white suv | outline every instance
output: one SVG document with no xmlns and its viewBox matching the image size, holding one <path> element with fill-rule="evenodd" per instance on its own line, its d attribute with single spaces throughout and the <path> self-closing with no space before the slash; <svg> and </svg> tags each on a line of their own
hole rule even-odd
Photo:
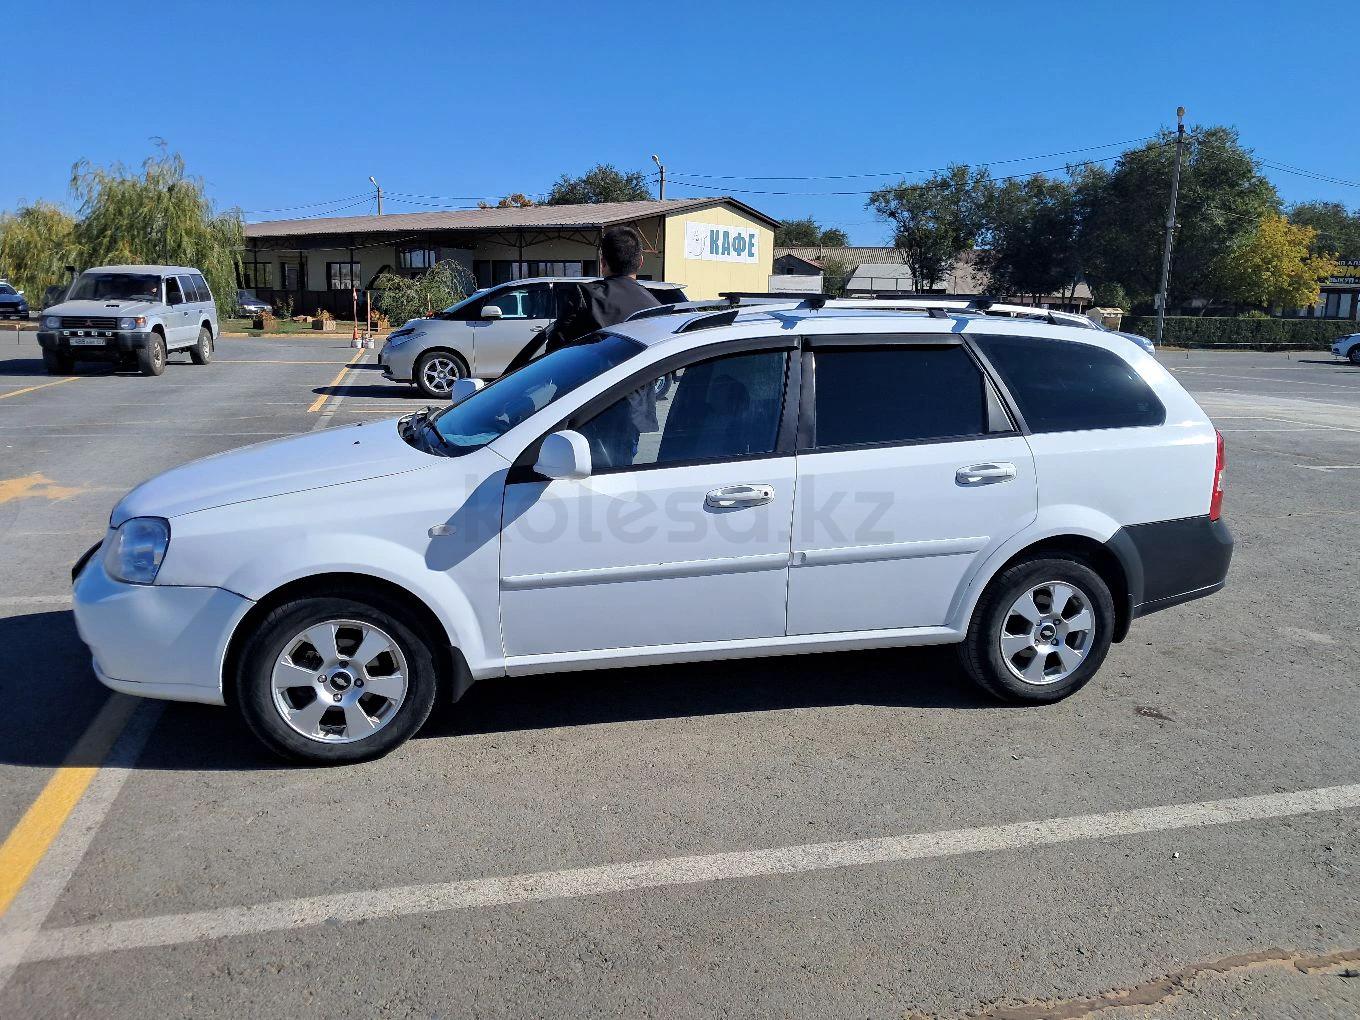
<svg viewBox="0 0 1360 1020">
<path fill-rule="evenodd" d="M 272 441 L 177 468 L 136 488 L 114 508 L 107 537 L 74 568 L 75 619 L 105 685 L 131 694 L 236 706 L 268 747 L 293 758 L 340 763 L 384 753 L 415 733 L 438 699 L 452 700 L 477 678 L 815 651 L 958 643 L 964 669 L 989 692 L 1010 702 L 1051 703 L 1084 686 L 1135 618 L 1220 589 L 1233 544 L 1221 517 L 1223 441 L 1198 405 L 1158 362 L 1122 338 L 1100 331 L 933 308 L 923 312 L 826 307 L 816 299 L 797 306 L 649 315 L 543 357 L 443 410 Z"/>
</svg>

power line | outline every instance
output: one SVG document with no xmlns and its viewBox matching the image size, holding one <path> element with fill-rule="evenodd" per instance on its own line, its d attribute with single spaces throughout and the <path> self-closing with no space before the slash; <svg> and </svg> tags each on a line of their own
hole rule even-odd
<svg viewBox="0 0 1360 1020">
<path fill-rule="evenodd" d="M 831 180 L 854 179 L 882 176 L 905 176 L 946 172 L 950 167 L 945 167 L 900 171 L 883 171 L 825 175 L 783 175 L 777 176 L 729 175 L 677 172 L 681 176 L 720 180 L 778 181 L 789 180 Z M 1053 158 L 1122 145 L 1132 145 L 1152 140 L 1155 136 L 1145 136 L 1137 138 L 1031 156 L 1018 157 L 966 164 L 969 168 L 976 168 Z"/>
<path fill-rule="evenodd" d="M 243 213 L 249 215 L 267 213 L 286 212 L 301 209 L 318 208 L 316 207 L 335 205 L 364 197 L 368 193 L 362 193 L 343 198 L 309 203 L 287 207 L 280 207 L 268 209 L 244 210 Z"/>
</svg>

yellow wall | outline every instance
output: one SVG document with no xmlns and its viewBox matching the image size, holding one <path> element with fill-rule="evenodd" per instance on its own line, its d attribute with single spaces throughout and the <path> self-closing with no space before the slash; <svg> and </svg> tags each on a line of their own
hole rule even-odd
<svg viewBox="0 0 1360 1020">
<path fill-rule="evenodd" d="M 666 223 L 664 280 L 684 285 L 688 299 L 697 300 L 713 298 L 726 291 L 764 292 L 768 290 L 773 261 L 773 230 L 761 221 L 749 218 L 724 205 L 715 206 L 668 216 Z M 690 222 L 753 228 L 758 234 L 756 262 L 748 263 L 686 259 L 685 254 L 686 225 Z"/>
</svg>

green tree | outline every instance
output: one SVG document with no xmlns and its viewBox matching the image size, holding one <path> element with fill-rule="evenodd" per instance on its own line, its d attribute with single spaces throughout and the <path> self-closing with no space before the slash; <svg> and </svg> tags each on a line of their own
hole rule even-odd
<svg viewBox="0 0 1360 1020">
<path fill-rule="evenodd" d="M 1010 180 L 993 190 L 987 207 L 986 244 L 978 253 L 978 266 L 988 274 L 990 291 L 997 294 L 1039 296 L 1071 292 L 1079 278 L 1078 247 L 1079 219 L 1078 204 L 1073 186 L 1067 181 L 1037 175 L 1026 179 Z"/>
<path fill-rule="evenodd" d="M 523 208 L 532 207 L 536 204 L 533 199 L 522 193 L 511 193 L 498 200 L 494 206 L 480 199 L 477 204 L 480 209 L 503 208 Z"/>
<path fill-rule="evenodd" d="M 407 277 L 389 272 L 381 274 L 374 282 L 374 305 L 395 324 L 404 324 L 412 319 L 426 317 L 461 300 L 477 288 L 467 268 L 454 260 L 442 260 L 417 277 Z"/>
<path fill-rule="evenodd" d="M 1317 233 L 1312 246 L 1313 253 L 1328 252 L 1347 260 L 1360 259 L 1360 209 L 1350 212 L 1342 203 L 1317 201 L 1294 204 L 1288 211 L 1288 218 L 1292 223 L 1313 228 Z"/>
<path fill-rule="evenodd" d="M 844 247 L 848 245 L 848 235 L 840 228 L 822 228 L 810 214 L 809 216 L 800 219 L 786 220 L 776 229 L 774 242 L 777 247 Z"/>
<path fill-rule="evenodd" d="M 985 226 L 992 188 L 990 176 L 985 169 L 972 171 L 967 166 L 952 166 L 945 172 L 918 183 L 900 182 L 872 193 L 865 206 L 893 226 L 893 244 L 911 273 L 914 284 L 918 289 L 930 289 L 944 279 L 960 255 L 973 248 Z"/>
<path fill-rule="evenodd" d="M 24 292 L 33 308 L 39 308 L 46 288 L 67 281 L 66 265 L 77 265 L 76 240 L 76 221 L 62 209 L 49 203 L 38 202 L 20 209 L 17 213 L 0 216 L 0 276 L 8 279 L 16 288 Z"/>
<path fill-rule="evenodd" d="M 1272 184 L 1258 173 L 1252 153 L 1240 145 L 1236 130 L 1226 127 L 1195 127 L 1187 133 L 1181 178 L 1169 300 L 1173 306 L 1195 297 L 1215 298 L 1219 260 L 1281 204 Z M 1152 295 L 1159 289 L 1163 237 L 1175 152 L 1175 133 L 1163 130 L 1155 140 L 1122 154 L 1111 169 L 1091 165 L 1075 176 L 1083 222 L 1079 249 L 1085 273 L 1094 282 L 1119 282 L 1129 294 Z"/>
<path fill-rule="evenodd" d="M 186 176 L 184 160 L 178 153 L 167 154 L 163 147 L 159 155 L 146 158 L 138 172 L 118 164 L 111 167 L 97 167 L 82 159 L 72 168 L 71 189 L 80 204 L 81 217 L 75 228 L 77 263 L 83 267 L 108 264 L 163 264 L 193 266 L 204 273 L 224 317 L 235 312 L 238 272 L 243 242 L 243 227 L 238 209 L 218 214 L 204 194 L 203 180 Z"/>
<path fill-rule="evenodd" d="M 580 177 L 561 176 L 553 186 L 544 200 L 544 205 L 591 204 L 646 200 L 653 198 L 645 175 L 640 171 L 623 173 L 611 165 L 598 164 Z"/>
<path fill-rule="evenodd" d="M 1319 281 L 1340 273 L 1340 266 L 1329 253 L 1310 254 L 1318 233 L 1313 227 L 1296 225 L 1281 215 L 1271 214 L 1264 218 L 1255 230 L 1241 239 L 1220 259 L 1217 272 L 1219 293 L 1233 301 L 1267 307 L 1298 308 L 1316 303 L 1320 293 Z"/>
<path fill-rule="evenodd" d="M 830 296 L 839 297 L 845 294 L 846 283 L 856 267 L 854 261 L 846 256 L 832 252 L 822 254 L 818 260 L 823 270 L 822 283 L 824 293 Z"/>
</svg>

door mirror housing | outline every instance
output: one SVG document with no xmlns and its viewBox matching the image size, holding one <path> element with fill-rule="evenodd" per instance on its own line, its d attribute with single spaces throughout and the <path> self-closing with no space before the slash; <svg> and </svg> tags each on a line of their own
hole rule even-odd
<svg viewBox="0 0 1360 1020">
<path fill-rule="evenodd" d="M 587 439 L 580 433 L 569 429 L 548 435 L 543 441 L 533 469 L 539 474 L 550 479 L 583 479 L 590 476 L 592 469 L 591 456 Z"/>
<path fill-rule="evenodd" d="M 453 382 L 449 394 L 450 406 L 455 405 L 466 399 L 481 389 L 485 384 L 483 380 L 472 378 L 460 378 Z"/>
<path fill-rule="evenodd" d="M 481 318 L 489 320 L 496 320 L 502 318 L 503 314 L 502 309 L 498 306 L 493 304 L 489 304 L 482 307 L 480 314 Z"/>
</svg>

